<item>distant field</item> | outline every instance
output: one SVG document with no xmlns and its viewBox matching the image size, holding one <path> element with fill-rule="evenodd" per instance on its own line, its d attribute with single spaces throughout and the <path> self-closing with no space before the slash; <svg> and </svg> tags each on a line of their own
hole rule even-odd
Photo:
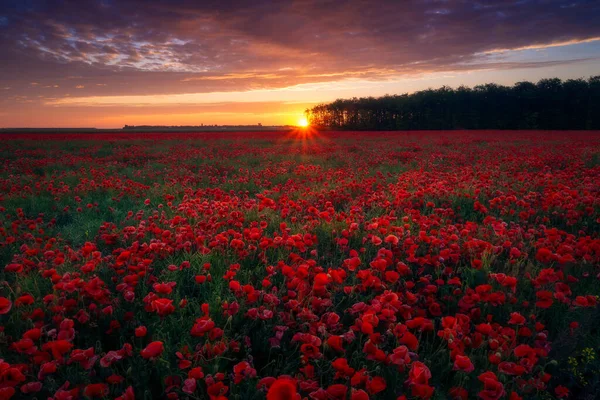
<svg viewBox="0 0 600 400">
<path fill-rule="evenodd" d="M 303 130 L 287 132 L 103 134 L 0 134 L 0 398 L 118 398 L 263 399 L 273 379 L 286 375 L 294 380 L 303 399 L 507 399 L 596 398 L 600 384 L 600 132 L 485 131 L 373 132 L 316 132 Z"/>
</svg>

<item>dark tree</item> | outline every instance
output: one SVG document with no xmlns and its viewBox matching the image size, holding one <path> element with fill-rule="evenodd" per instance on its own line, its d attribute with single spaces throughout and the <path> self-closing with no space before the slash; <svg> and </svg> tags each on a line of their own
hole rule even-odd
<svg viewBox="0 0 600 400">
<path fill-rule="evenodd" d="M 537 84 L 529 82 L 519 82 L 510 87 L 494 84 L 479 85 L 472 88 L 462 86 L 456 89 L 444 86 L 438 89 L 428 89 L 411 94 L 389 95 L 377 98 L 370 97 L 364 98 L 340 99 L 328 104 L 321 104 L 305 111 L 311 125 L 321 128 L 356 130 L 408 130 L 477 129 L 552 129 L 565 130 L 600 129 L 600 75 L 587 79 L 571 79 L 564 82 L 557 78 L 540 80 Z"/>
</svg>

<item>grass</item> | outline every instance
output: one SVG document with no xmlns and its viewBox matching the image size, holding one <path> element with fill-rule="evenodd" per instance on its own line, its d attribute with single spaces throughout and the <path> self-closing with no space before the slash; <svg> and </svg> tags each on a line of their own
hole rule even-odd
<svg viewBox="0 0 600 400">
<path fill-rule="evenodd" d="M 575 296 L 600 297 L 596 276 L 600 263 L 599 240 L 598 138 L 582 141 L 567 134 L 537 133 L 510 142 L 500 133 L 463 134 L 456 132 L 409 137 L 398 134 L 379 135 L 330 133 L 309 137 L 268 135 L 249 138 L 241 134 L 215 134 L 114 137 L 18 137 L 4 143 L 0 176 L 0 264 L 25 264 L 23 273 L 0 271 L 0 295 L 13 303 L 11 311 L 0 316 L 0 354 L 10 365 L 27 365 L 27 382 L 36 381 L 40 366 L 31 355 L 15 352 L 14 344 L 27 330 L 40 326 L 43 334 L 36 344 L 40 352 L 52 357 L 44 348 L 65 319 L 75 320 L 74 348 L 92 348 L 99 358 L 130 343 L 133 354 L 107 368 L 97 364 L 88 372 L 61 355 L 57 372 L 40 379 L 44 386 L 39 396 L 51 397 L 67 381 L 82 390 L 91 383 L 103 383 L 114 373 L 125 381 L 108 387 L 108 397 L 118 397 L 131 385 L 137 398 L 155 398 L 165 394 L 167 375 L 185 381 L 188 368 L 179 368 L 179 354 L 190 354 L 191 365 L 202 367 L 206 376 L 192 395 L 184 392 L 180 383 L 169 389 L 181 397 L 208 399 L 207 391 L 218 373 L 223 373 L 229 399 L 264 399 L 264 392 L 256 389 L 259 379 L 289 374 L 313 389 L 300 389 L 303 397 L 337 383 L 367 391 L 364 383 L 352 385 L 349 379 L 336 377 L 332 361 L 343 356 L 356 371 L 364 367 L 369 378 L 383 377 L 388 387 L 371 399 L 410 396 L 409 375 L 389 363 L 389 357 L 402 342 L 396 329 L 409 328 L 420 344 L 411 357 L 428 365 L 435 399 L 447 398 L 451 387 L 464 387 L 474 399 L 483 387 L 477 376 L 486 371 L 494 372 L 506 390 L 528 398 L 549 399 L 558 385 L 568 386 L 574 398 L 584 398 L 600 387 L 598 358 L 600 350 L 598 306 L 575 306 Z M 540 352 L 523 378 L 538 385 L 542 371 L 553 375 L 544 389 L 527 391 L 489 359 L 498 352 L 503 362 L 519 362 L 513 349 L 525 343 Z M 476 367 L 471 374 L 452 370 L 456 349 L 439 335 L 444 317 L 469 316 L 468 328 L 453 337 Z M 308 360 L 294 334 L 317 336 L 319 357 Z M 246 360 L 258 375 L 233 384 L 233 367 Z M 139 352 L 152 341 L 162 341 L 166 350 L 155 360 L 142 359 Z M 324 294 L 315 289 L 316 275 L 344 273 L 341 283 L 328 282 Z M 524 315 L 531 336 L 519 336 L 509 320 L 515 311 Z M 190 334 L 195 322 L 210 316 L 216 326 L 202 337 Z M 152 296 L 172 300 L 173 311 L 161 317 L 152 307 Z M 324 343 L 331 335 L 349 335 L 340 354 Z M 518 279 L 515 292 L 491 278 L 499 272 Z M 386 362 L 377 361 L 364 350 L 369 340 L 388 356 Z M 554 297 L 550 308 L 536 306 L 539 291 L 550 290 Z M 418 316 L 432 322 L 433 331 L 405 327 Z M 84 249 L 88 242 L 99 252 L 93 273 L 81 268 L 94 257 Z M 372 335 L 360 329 L 371 313 L 379 318 Z M 344 264 L 354 250 L 362 263 L 354 272 Z M 556 259 L 549 262 L 536 259 L 539 248 L 548 248 Z M 406 263 L 409 273 L 389 282 L 387 273 L 403 270 L 399 265 Z M 563 304 L 557 300 L 558 282 L 571 290 Z M 31 305 L 15 306 L 16 299 L 29 292 L 35 300 Z M 475 327 L 487 323 L 494 325 L 491 335 L 480 335 Z M 157 292 L 156 283 L 174 283 L 171 294 Z M 133 330 L 142 324 L 148 328 L 148 337 L 137 338 Z M 554 281 L 535 281 L 550 270 L 559 275 Z M 316 368 L 313 379 L 300 369 L 308 364 Z M 396 235 L 399 245 L 376 242 Z M 279 346 L 271 345 L 278 329 L 283 329 Z M 261 230 L 259 239 L 249 237 L 251 227 Z M 386 295 L 397 295 L 399 303 L 387 304 Z M 388 260 L 383 271 L 376 265 L 379 257 Z M 522 255 L 514 260 L 509 249 L 518 248 Z M 263 208 L 261 198 L 270 198 L 275 203 Z M 195 281 L 197 275 L 212 277 L 201 284 Z M 127 252 L 131 256 L 120 266 L 119 256 Z M 234 302 L 240 309 L 231 315 L 227 311 Z M 230 289 L 231 281 L 240 283 L 241 291 Z M 209 315 L 203 316 L 202 304 L 209 304 Z M 233 248 L 234 240 L 242 240 L 241 249 Z M 558 262 L 567 253 L 574 261 Z M 340 321 L 328 324 L 334 313 Z"/>
</svg>

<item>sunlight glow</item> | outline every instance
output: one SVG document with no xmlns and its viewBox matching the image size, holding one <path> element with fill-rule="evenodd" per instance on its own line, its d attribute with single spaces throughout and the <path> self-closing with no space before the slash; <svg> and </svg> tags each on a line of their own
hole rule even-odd
<svg viewBox="0 0 600 400">
<path fill-rule="evenodd" d="M 298 120 L 297 125 L 300 127 L 304 127 L 304 128 L 309 126 L 309 122 L 306 117 L 302 117 Z"/>
</svg>

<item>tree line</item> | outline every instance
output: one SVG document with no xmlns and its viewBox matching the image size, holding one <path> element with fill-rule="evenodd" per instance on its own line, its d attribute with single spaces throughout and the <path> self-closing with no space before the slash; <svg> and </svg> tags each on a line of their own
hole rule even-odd
<svg viewBox="0 0 600 400">
<path fill-rule="evenodd" d="M 346 99 L 340 99 L 328 104 L 320 104 L 306 111 L 307 118 L 313 127 L 328 129 L 359 130 L 399 130 L 478 129 L 518 129 L 573 130 L 600 129 L 600 76 L 595 76 L 588 79 L 571 79 L 564 81 L 557 78 L 543 79 L 536 83 L 526 81 L 507 86 L 490 83 L 471 88 L 462 86 L 455 89 L 446 86 L 436 89 L 430 89 L 408 94 Z"/>
</svg>

